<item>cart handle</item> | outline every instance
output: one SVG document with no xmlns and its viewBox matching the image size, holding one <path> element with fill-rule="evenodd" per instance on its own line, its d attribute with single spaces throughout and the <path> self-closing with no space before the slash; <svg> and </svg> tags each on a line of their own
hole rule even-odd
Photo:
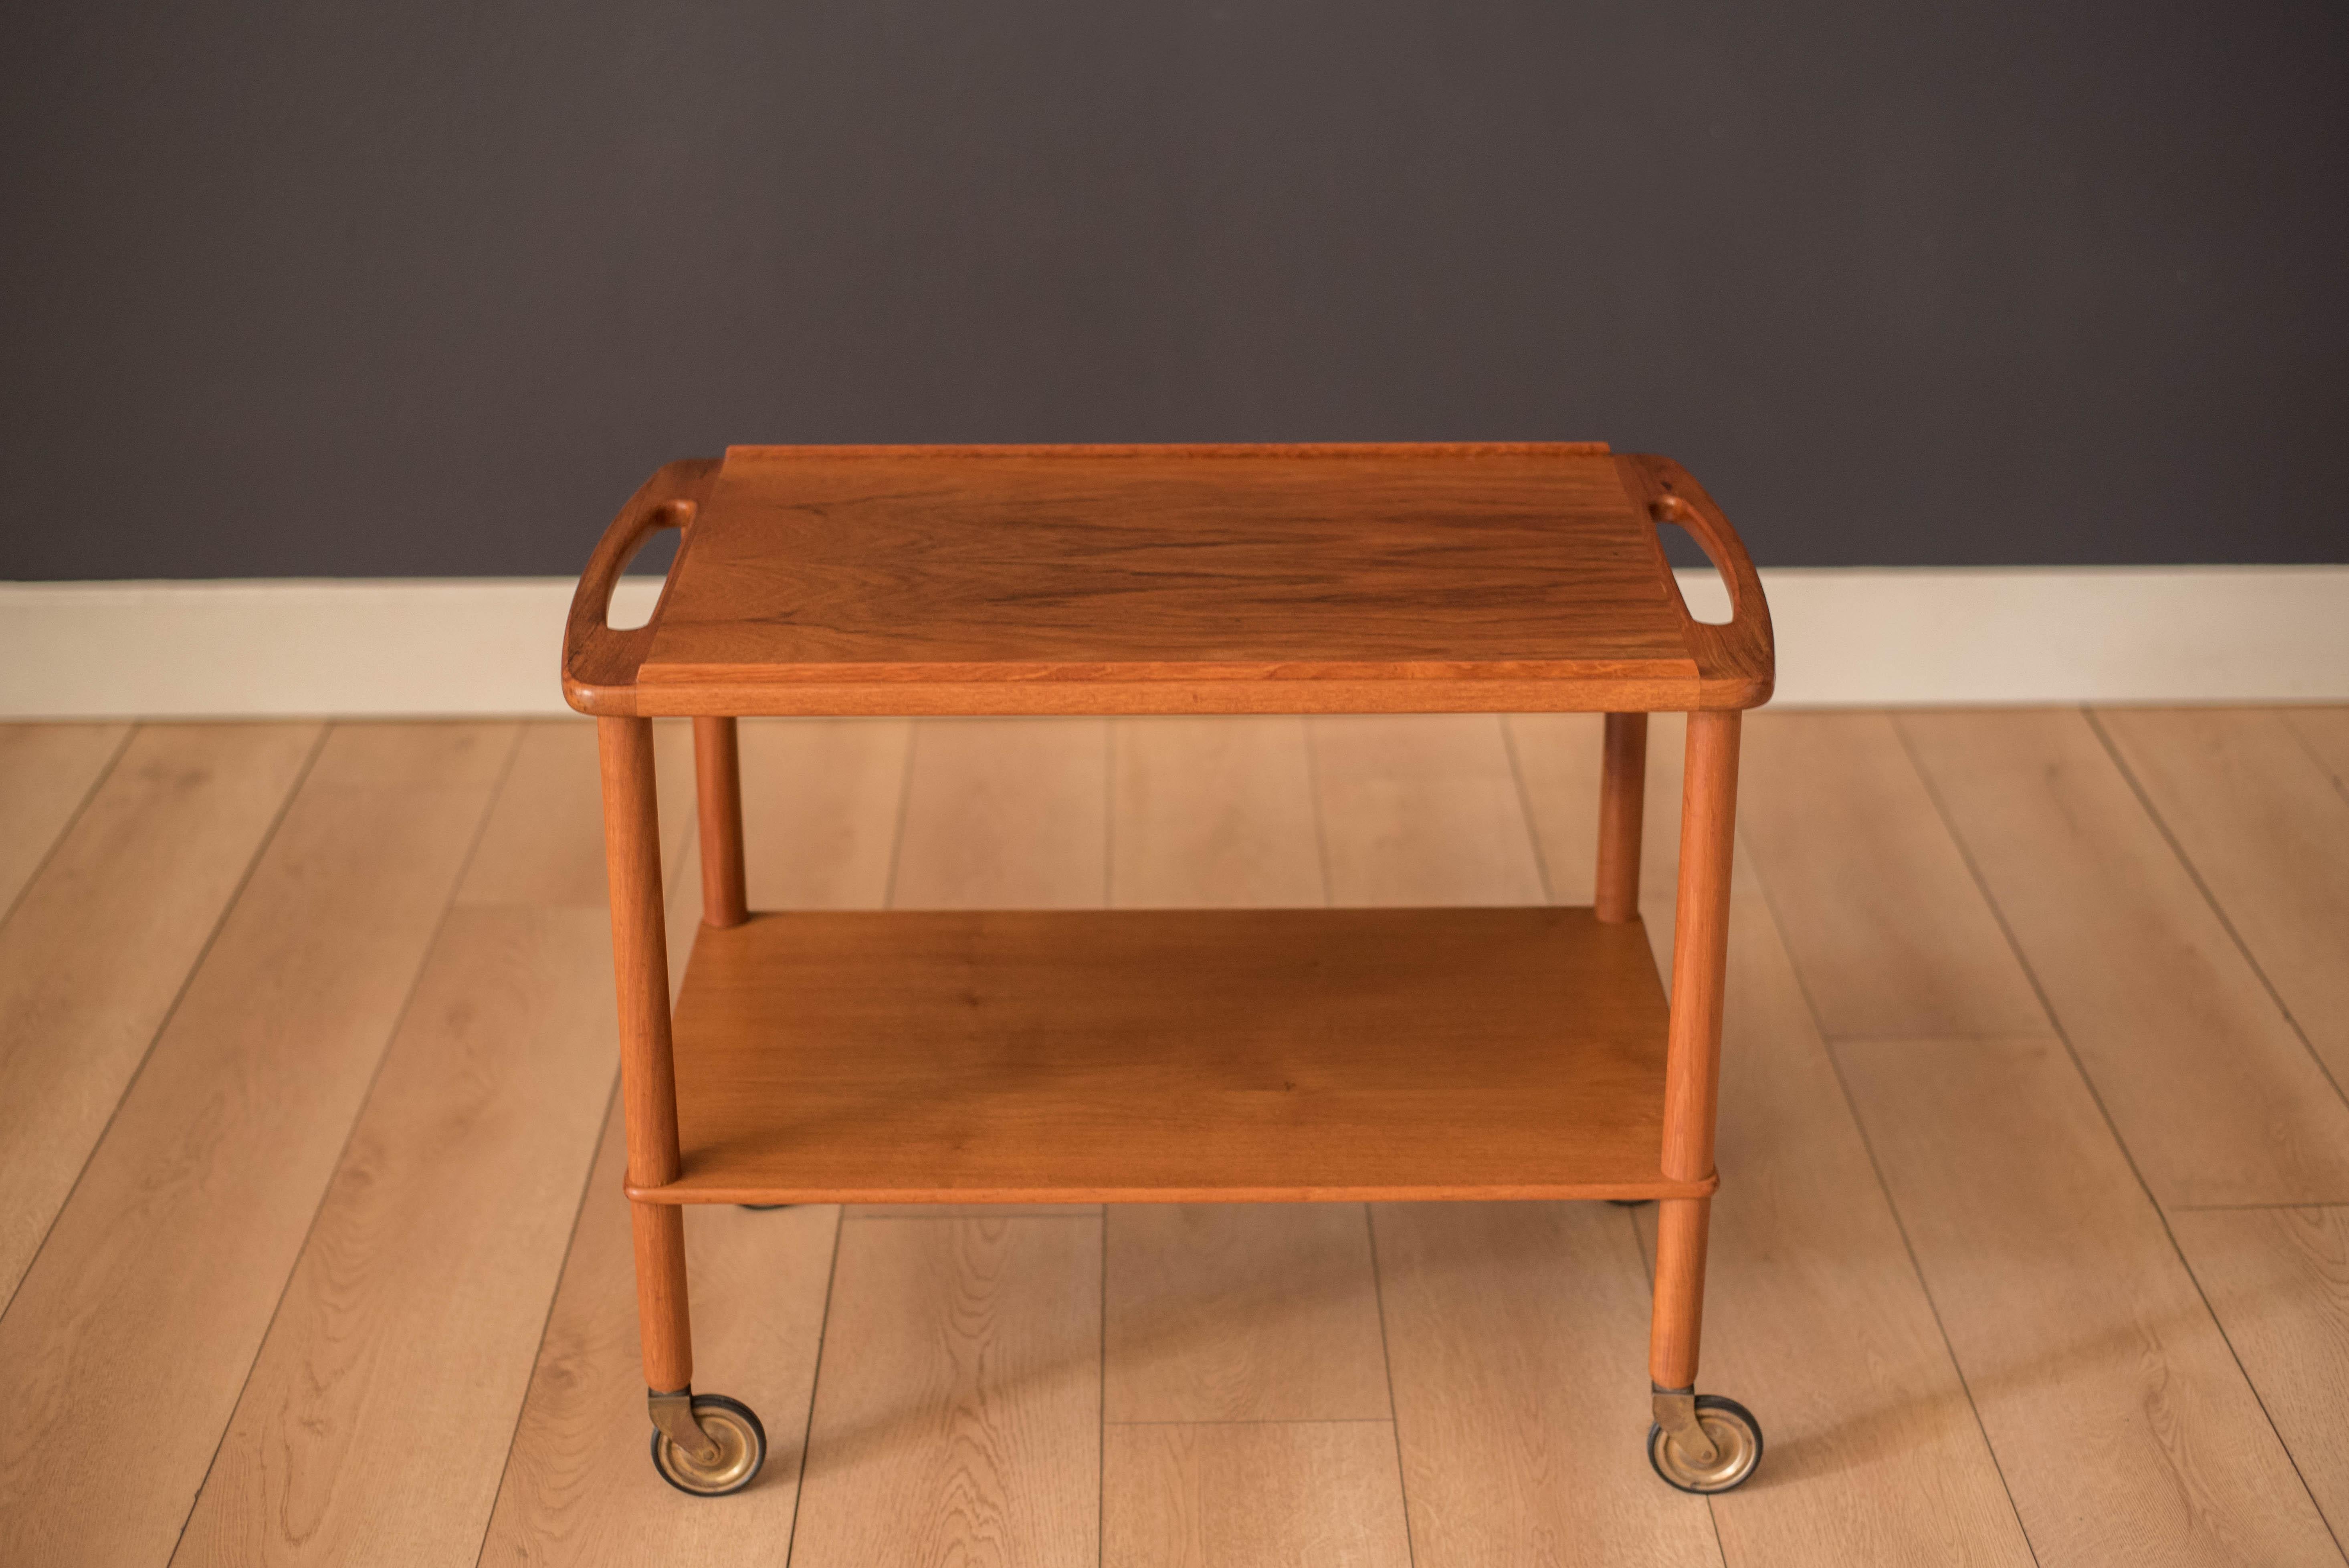
<svg viewBox="0 0 2349 1568">
<path fill-rule="evenodd" d="M 1760 579 L 1738 534 L 1707 492 L 1679 463 L 1659 455 L 1626 455 L 1616 459 L 1628 492 L 1644 506 L 1652 522 L 1678 524 L 1694 537 L 1729 589 L 1732 620 L 1719 624 L 1696 620 L 1688 609 L 1658 539 L 1654 543 L 1671 601 L 1681 616 L 1685 636 L 1696 656 L 1706 707 L 1750 707 L 1766 702 L 1775 686 L 1775 636 Z"/>
<path fill-rule="evenodd" d="M 719 467 L 719 459 L 677 460 L 662 467 L 631 497 L 600 539 L 582 575 L 567 614 L 561 670 L 565 700 L 578 712 L 605 716 L 633 716 L 636 710 L 635 682 L 638 669 L 649 650 L 668 589 L 666 580 L 652 617 L 641 627 L 621 630 L 608 625 L 609 604 L 623 571 L 651 534 L 664 528 L 688 528 L 710 493 Z"/>
</svg>

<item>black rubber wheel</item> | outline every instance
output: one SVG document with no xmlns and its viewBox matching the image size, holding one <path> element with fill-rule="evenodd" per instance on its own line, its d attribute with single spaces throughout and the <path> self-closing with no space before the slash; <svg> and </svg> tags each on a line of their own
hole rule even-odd
<svg viewBox="0 0 2349 1568">
<path fill-rule="evenodd" d="M 1647 1450 L 1652 1469 L 1669 1484 L 1685 1492 L 1708 1495 L 1728 1491 L 1744 1483 L 1757 1469 L 1764 1449 L 1763 1431 L 1753 1414 L 1735 1400 L 1718 1396 L 1698 1395 L 1694 1401 L 1697 1420 L 1715 1444 L 1718 1457 L 1713 1465 L 1699 1467 L 1688 1461 L 1661 1427 L 1651 1424 Z"/>
<path fill-rule="evenodd" d="M 657 1428 L 651 1435 L 651 1456 L 656 1471 L 673 1487 L 690 1495 L 709 1497 L 727 1495 L 747 1488 L 761 1470 L 767 1454 L 767 1437 L 756 1414 L 741 1402 L 723 1395 L 697 1394 L 691 1398 L 691 1410 L 705 1430 L 718 1442 L 719 1451 L 716 1461 L 703 1466 L 686 1456 Z"/>
<path fill-rule="evenodd" d="M 752 1212 L 770 1212 L 793 1206 L 786 1203 L 746 1203 L 736 1205 L 741 1209 Z"/>
<path fill-rule="evenodd" d="M 1613 1206 L 1630 1208 L 1641 1206 L 1653 1200 L 1605 1200 Z"/>
</svg>

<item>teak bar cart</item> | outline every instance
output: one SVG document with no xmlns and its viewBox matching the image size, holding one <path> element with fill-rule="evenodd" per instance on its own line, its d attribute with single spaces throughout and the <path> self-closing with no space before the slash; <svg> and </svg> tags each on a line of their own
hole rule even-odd
<svg viewBox="0 0 2349 1568">
<path fill-rule="evenodd" d="M 1763 1437 L 1742 1406 L 1694 1391 L 1708 1221 L 1741 711 L 1770 696 L 1773 637 L 1759 580 L 1731 525 L 1677 464 L 1585 443 L 1335 446 L 751 447 L 663 468 L 632 498 L 594 552 L 571 607 L 562 667 L 568 702 L 598 719 L 622 1045 L 627 1171 L 655 1466 L 678 1488 L 714 1496 L 750 1483 L 766 1452 L 757 1417 L 735 1400 L 693 1392 L 681 1203 L 1658 1199 L 1650 1460 L 1673 1486 L 1718 1492 L 1752 1473 Z M 735 720 L 741 716 L 1339 713 L 1595 711 L 1606 714 L 1595 903 L 1588 908 L 748 913 Z M 673 1013 L 669 1004 L 650 724 L 659 715 L 694 719 L 704 918 Z M 1647 713 L 1689 714 L 1670 1006 L 1637 911 Z M 1659 544 L 1658 523 L 1684 526 L 1727 579 L 1733 618 L 1717 625 L 1691 616 Z M 661 527 L 684 532 L 651 622 L 613 630 L 607 602 L 628 559 Z"/>
</svg>

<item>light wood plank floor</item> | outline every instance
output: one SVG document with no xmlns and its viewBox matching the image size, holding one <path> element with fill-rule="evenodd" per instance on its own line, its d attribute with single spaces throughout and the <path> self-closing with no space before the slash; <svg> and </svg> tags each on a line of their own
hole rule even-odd
<svg viewBox="0 0 2349 1568">
<path fill-rule="evenodd" d="M 733 1500 L 686 1500 L 650 1472 L 634 1332 L 593 736 L 585 723 L 0 726 L 0 1564 L 1343 1564 L 2342 1563 L 2349 1491 L 2349 708 L 1760 714 L 1748 721 L 1703 1386 L 1752 1404 L 1770 1438 L 1756 1481 L 1711 1503 L 1668 1491 L 1643 1461 L 1650 1211 L 1572 1204 L 689 1211 L 699 1386 L 750 1400 L 773 1443 L 761 1484 Z M 1595 718 L 801 721 L 745 726 L 750 898 L 760 907 L 1129 907 L 1588 902 L 1599 776 Z M 681 966 L 699 900 L 687 736 L 665 725 L 658 745 L 674 961 Z M 1644 892 L 1651 932 L 1668 943 L 1682 727 L 1653 725 Z"/>
</svg>

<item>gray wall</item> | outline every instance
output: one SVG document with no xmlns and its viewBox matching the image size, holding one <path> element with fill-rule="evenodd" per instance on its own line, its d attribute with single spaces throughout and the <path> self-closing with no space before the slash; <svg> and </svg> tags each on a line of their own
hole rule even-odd
<svg viewBox="0 0 2349 1568">
<path fill-rule="evenodd" d="M 0 16 L 0 577 L 569 573 L 633 483 L 662 459 L 741 441 L 1599 438 L 1681 457 L 1721 497 L 1765 564 L 2291 562 L 2348 558 L 2349 7 L 2205 3 L 1892 5 L 1107 2 L 513 6 L 474 0 L 157 5 L 82 0 Z"/>
</svg>

